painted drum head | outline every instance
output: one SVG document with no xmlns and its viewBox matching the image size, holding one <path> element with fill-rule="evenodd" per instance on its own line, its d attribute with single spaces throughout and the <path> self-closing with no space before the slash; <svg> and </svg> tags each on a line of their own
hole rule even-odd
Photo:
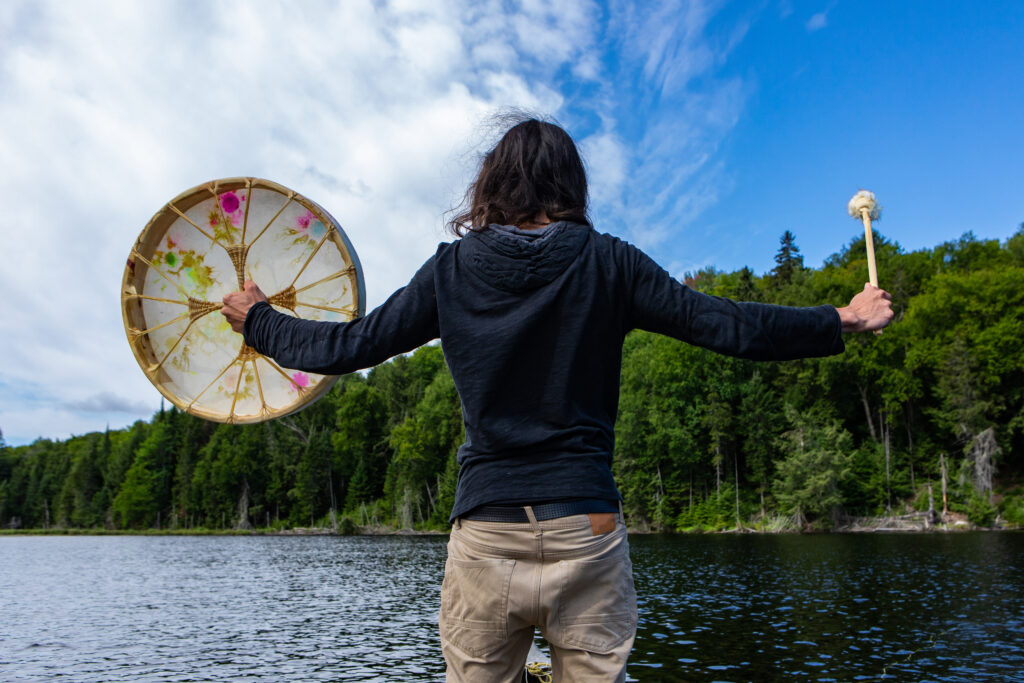
<svg viewBox="0 0 1024 683">
<path fill-rule="evenodd" d="M 224 294 L 241 289 L 244 280 L 254 280 L 277 310 L 297 318 L 346 322 L 364 314 L 365 296 L 362 273 L 356 253 L 336 220 L 316 203 L 276 183 L 256 178 L 229 178 L 209 182 L 184 192 L 166 204 L 145 226 L 127 260 L 122 287 L 122 310 L 127 337 L 142 370 L 159 391 L 177 407 L 203 419 L 229 423 L 253 423 L 290 414 L 310 404 L 329 390 L 337 378 L 284 368 L 247 346 L 219 312 Z"/>
</svg>

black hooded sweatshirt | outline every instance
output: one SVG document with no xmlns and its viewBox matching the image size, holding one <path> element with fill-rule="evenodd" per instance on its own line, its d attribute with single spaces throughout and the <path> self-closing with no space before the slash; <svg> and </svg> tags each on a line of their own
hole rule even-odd
<svg viewBox="0 0 1024 683">
<path fill-rule="evenodd" d="M 784 360 L 835 354 L 844 350 L 839 317 L 834 307 L 795 308 L 733 301 L 696 292 L 677 282 L 638 248 L 585 225 L 564 222 L 552 225 L 540 238 L 526 239 L 492 227 L 439 247 L 408 284 L 367 316 L 347 323 L 304 322 L 262 303 L 251 308 L 244 326 L 245 342 L 284 367 L 326 374 L 342 374 L 369 367 L 439 337 L 462 404 L 467 439 L 458 452 L 460 471 L 452 520 L 484 504 L 531 504 L 570 499 L 620 500 L 611 471 L 623 341 L 630 329 L 648 330 L 729 355 L 756 360 Z"/>
</svg>

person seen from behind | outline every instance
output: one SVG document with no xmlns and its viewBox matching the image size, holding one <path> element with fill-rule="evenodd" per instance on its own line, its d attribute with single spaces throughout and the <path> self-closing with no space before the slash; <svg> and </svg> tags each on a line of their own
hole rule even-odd
<svg viewBox="0 0 1024 683">
<path fill-rule="evenodd" d="M 251 347 L 287 368 L 326 374 L 343 374 L 367 368 L 439 338 L 461 402 L 466 438 L 457 455 L 460 467 L 441 597 L 440 634 L 449 682 L 519 682 L 537 628 L 550 643 L 554 682 L 622 681 L 636 632 L 637 608 L 621 499 L 611 471 L 623 341 L 634 328 L 659 333 L 730 356 L 765 361 L 827 356 L 844 351 L 843 333 L 880 330 L 892 320 L 889 294 L 868 284 L 846 306 L 798 308 L 738 302 L 699 293 L 678 282 L 642 251 L 611 235 L 598 232 L 589 218 L 586 171 L 573 139 L 557 124 L 531 118 L 515 122 L 485 156 L 460 212 L 448 224 L 458 240 L 441 244 L 407 284 L 365 317 L 346 323 L 304 321 L 274 310 L 254 282 L 224 297 L 223 314 Z"/>
</svg>

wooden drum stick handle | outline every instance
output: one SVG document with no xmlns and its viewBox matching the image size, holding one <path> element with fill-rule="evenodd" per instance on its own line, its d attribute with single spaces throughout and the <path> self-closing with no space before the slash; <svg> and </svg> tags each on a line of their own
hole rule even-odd
<svg viewBox="0 0 1024 683">
<path fill-rule="evenodd" d="M 878 281 L 871 224 L 869 213 L 867 208 L 862 208 L 860 211 L 865 231 L 866 248 L 868 263 L 869 281 L 874 287 L 878 287 Z"/>
</svg>

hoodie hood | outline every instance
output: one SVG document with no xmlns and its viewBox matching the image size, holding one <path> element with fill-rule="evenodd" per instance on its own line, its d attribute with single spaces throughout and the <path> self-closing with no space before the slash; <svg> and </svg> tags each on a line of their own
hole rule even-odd
<svg viewBox="0 0 1024 683">
<path fill-rule="evenodd" d="M 547 230 L 535 237 L 520 231 L 514 231 L 498 226 L 491 226 L 479 232 L 471 232 L 462 238 L 459 253 L 459 261 L 482 280 L 499 289 L 512 292 L 524 292 L 548 284 L 564 272 L 576 258 L 592 233 L 591 226 L 567 222 L 560 222 L 551 225 Z"/>
</svg>

